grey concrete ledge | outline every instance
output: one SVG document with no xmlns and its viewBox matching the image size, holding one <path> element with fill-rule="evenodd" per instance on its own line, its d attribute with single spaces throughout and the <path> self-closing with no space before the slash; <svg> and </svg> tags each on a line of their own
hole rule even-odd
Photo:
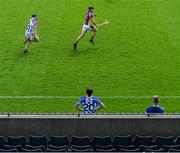
<svg viewBox="0 0 180 153">
<path fill-rule="evenodd" d="M 7 115 L 0 115 L 0 119 L 31 119 L 95 119 L 93 120 L 98 119 L 180 119 L 180 115 L 161 115 L 157 114 L 143 115 L 77 115 L 79 114 L 75 115 L 14 115 L 11 114 Z"/>
</svg>

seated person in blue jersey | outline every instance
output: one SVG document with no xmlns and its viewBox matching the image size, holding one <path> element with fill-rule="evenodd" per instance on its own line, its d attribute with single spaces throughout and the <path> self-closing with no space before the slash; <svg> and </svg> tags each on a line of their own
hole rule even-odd
<svg viewBox="0 0 180 153">
<path fill-rule="evenodd" d="M 84 112 L 84 114 L 96 114 L 97 111 L 104 108 L 105 106 L 100 100 L 99 98 L 92 96 L 93 92 L 93 89 L 91 88 L 89 88 L 86 90 L 87 96 L 85 96 L 81 97 L 77 103 L 76 102 L 75 108 L 80 112 Z"/>
<path fill-rule="evenodd" d="M 160 100 L 159 96 L 153 96 L 152 99 L 153 105 L 148 107 L 146 110 L 146 113 L 164 113 L 164 108 L 160 107 L 158 104 Z"/>
</svg>

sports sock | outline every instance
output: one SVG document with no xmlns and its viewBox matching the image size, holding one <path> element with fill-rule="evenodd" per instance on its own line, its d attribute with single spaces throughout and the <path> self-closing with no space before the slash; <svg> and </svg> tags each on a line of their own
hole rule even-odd
<svg viewBox="0 0 180 153">
<path fill-rule="evenodd" d="M 74 44 L 78 44 L 78 43 L 77 39 Z"/>
<path fill-rule="evenodd" d="M 92 36 L 91 39 L 92 41 L 94 38 L 94 36 Z"/>
</svg>

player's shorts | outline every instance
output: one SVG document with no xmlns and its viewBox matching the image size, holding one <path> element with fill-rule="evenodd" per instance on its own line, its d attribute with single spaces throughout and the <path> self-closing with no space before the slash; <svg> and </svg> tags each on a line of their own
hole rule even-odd
<svg viewBox="0 0 180 153">
<path fill-rule="evenodd" d="M 84 31 L 89 30 L 91 31 L 95 28 L 91 25 L 85 25 L 85 23 L 82 29 Z"/>
<path fill-rule="evenodd" d="M 25 35 L 25 37 L 29 39 L 30 40 L 36 39 L 39 40 L 38 36 L 36 35 L 38 34 L 32 35 L 34 34 L 30 31 L 26 30 Z"/>
</svg>

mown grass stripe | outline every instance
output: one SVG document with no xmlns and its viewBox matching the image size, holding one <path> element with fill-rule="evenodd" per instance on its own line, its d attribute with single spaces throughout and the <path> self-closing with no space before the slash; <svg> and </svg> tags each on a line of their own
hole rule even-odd
<svg viewBox="0 0 180 153">
<path fill-rule="evenodd" d="M 0 99 L 76 99 L 80 98 L 80 96 L 0 96 Z M 99 98 L 106 99 L 148 99 L 152 97 L 153 96 L 99 96 Z M 160 96 L 160 98 L 165 99 L 180 99 L 180 96 Z"/>
</svg>

